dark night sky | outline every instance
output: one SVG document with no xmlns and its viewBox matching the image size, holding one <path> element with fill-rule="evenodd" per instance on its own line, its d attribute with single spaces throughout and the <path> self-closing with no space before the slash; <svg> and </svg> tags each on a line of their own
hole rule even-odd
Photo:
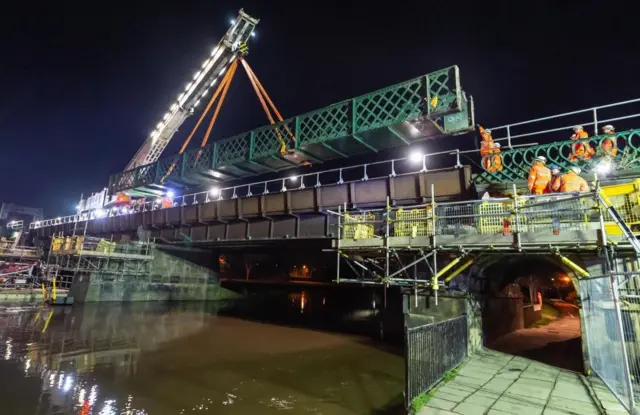
<svg viewBox="0 0 640 415">
<path fill-rule="evenodd" d="M 459 65 L 463 87 L 475 97 L 477 122 L 487 125 L 497 125 L 640 96 L 640 33 L 630 7 L 613 1 L 462 1 L 378 2 L 320 1 L 244 1 L 108 2 L 108 6 L 89 6 L 95 2 L 34 3 L 4 11 L 0 19 L 0 80 L 0 200 L 44 207 L 46 216 L 71 214 L 81 192 L 99 191 L 107 182 L 109 175 L 123 169 L 142 142 L 224 32 L 240 7 L 261 20 L 248 59 L 285 118 L 454 64 Z M 239 70 L 212 136 L 216 139 L 266 124 L 266 120 L 245 76 Z M 189 129 L 185 128 L 165 154 L 175 153 Z"/>
</svg>

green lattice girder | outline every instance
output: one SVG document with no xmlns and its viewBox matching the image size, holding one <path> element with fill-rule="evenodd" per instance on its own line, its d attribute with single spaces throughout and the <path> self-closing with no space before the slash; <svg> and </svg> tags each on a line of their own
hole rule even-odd
<svg viewBox="0 0 640 415">
<path fill-rule="evenodd" d="M 314 157 L 312 153 L 319 148 L 335 157 L 355 154 L 356 150 L 374 150 L 405 144 L 396 138 L 389 138 L 390 131 L 401 139 L 403 134 L 396 129 L 400 124 L 420 118 L 428 121 L 437 135 L 452 134 L 469 131 L 473 126 L 473 110 L 467 107 L 467 101 L 460 86 L 458 66 L 447 68 L 289 119 L 229 138 L 217 141 L 202 148 L 191 149 L 182 154 L 164 158 L 155 163 L 110 176 L 109 193 L 163 183 L 167 181 L 189 182 L 189 178 L 200 176 L 212 177 L 212 171 L 220 171 L 233 177 L 286 168 L 295 167 L 281 158 L 281 147 L 283 140 L 289 150 Z M 326 154 L 314 158 L 324 159 Z"/>
<path fill-rule="evenodd" d="M 511 183 L 516 180 L 526 180 L 532 164 L 536 156 L 544 156 L 547 160 L 547 165 L 555 164 L 564 170 L 576 165 L 587 171 L 597 162 L 600 156 L 604 156 L 602 149 L 602 142 L 608 135 L 601 135 L 588 138 L 589 145 L 596 151 L 596 155 L 590 160 L 569 160 L 572 152 L 572 144 L 577 143 L 571 140 L 555 142 L 548 144 L 508 149 L 503 148 L 501 153 L 503 170 L 499 172 L 484 171 L 475 177 L 476 183 Z M 616 133 L 618 150 L 617 155 L 613 160 L 616 165 L 616 170 L 621 171 L 640 168 L 640 128 Z M 486 163 L 481 163 L 484 169 Z"/>
</svg>

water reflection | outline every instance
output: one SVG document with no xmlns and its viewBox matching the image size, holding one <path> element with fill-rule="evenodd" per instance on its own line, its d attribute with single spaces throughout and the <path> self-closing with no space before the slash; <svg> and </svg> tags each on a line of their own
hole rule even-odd
<svg viewBox="0 0 640 415">
<path fill-rule="evenodd" d="M 402 388 L 402 359 L 397 355 L 389 352 L 362 337 L 268 324 L 219 315 L 219 303 L 199 303 L 174 306 L 155 304 L 127 305 L 107 305 L 67 308 L 0 307 L 0 365 L 2 414 L 19 415 L 79 414 L 92 415 L 122 414 L 253 413 L 274 413 L 288 410 L 294 413 L 349 414 L 370 413 L 398 402 Z M 309 294 L 301 291 L 294 299 L 295 307 L 302 313 L 313 312 L 308 308 Z M 318 302 L 324 305 L 327 301 L 323 296 Z"/>
</svg>

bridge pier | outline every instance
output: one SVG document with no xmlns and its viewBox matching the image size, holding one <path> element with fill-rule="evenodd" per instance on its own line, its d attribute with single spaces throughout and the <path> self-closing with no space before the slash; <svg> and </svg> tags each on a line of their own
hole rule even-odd
<svg viewBox="0 0 640 415">
<path fill-rule="evenodd" d="M 150 301 L 190 301 L 237 299 L 239 295 L 220 286 L 218 256 L 210 250 L 165 246 L 151 245 L 149 253 L 150 258 L 146 271 L 132 270 L 125 261 L 116 272 L 113 268 L 113 262 L 103 262 L 100 269 L 90 272 L 79 273 L 72 279 L 71 294 L 76 302 L 127 302 Z"/>
</svg>

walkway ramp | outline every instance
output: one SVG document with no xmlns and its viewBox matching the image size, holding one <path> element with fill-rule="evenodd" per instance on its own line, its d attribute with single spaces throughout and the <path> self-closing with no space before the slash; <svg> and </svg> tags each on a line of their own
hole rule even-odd
<svg viewBox="0 0 640 415">
<path fill-rule="evenodd" d="M 425 405 L 418 411 L 418 415 L 473 414 L 517 415 L 534 414 L 556 415 L 567 414 L 603 414 L 620 415 L 628 413 L 605 386 L 594 377 L 587 378 L 575 372 L 564 370 L 535 361 L 486 349 L 481 349 L 460 366 L 455 377 L 449 381 L 442 382 L 428 393 Z"/>
</svg>

